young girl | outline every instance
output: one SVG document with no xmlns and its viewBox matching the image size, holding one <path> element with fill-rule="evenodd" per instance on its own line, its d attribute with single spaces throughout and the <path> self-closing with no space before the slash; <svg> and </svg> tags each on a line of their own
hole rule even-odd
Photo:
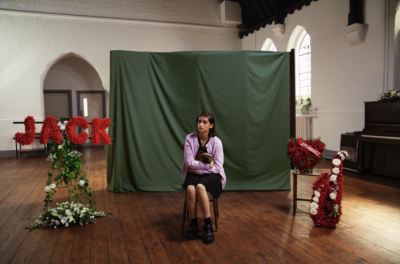
<svg viewBox="0 0 400 264">
<path fill-rule="evenodd" d="M 185 140 L 184 153 L 183 176 L 185 182 L 184 184 L 187 188 L 187 202 L 191 218 L 191 222 L 187 232 L 187 239 L 194 239 L 199 228 L 197 220 L 196 203 L 196 194 L 204 218 L 203 237 L 203 243 L 208 244 L 212 243 L 214 239 L 213 229 L 210 217 L 210 209 L 207 191 L 215 198 L 219 197 L 226 183 L 226 176 L 224 172 L 223 165 L 224 159 L 222 141 L 216 136 L 215 119 L 212 113 L 204 112 L 196 119 L 197 127 L 197 132 L 188 135 Z M 203 163 L 194 158 L 199 152 L 208 153 L 214 155 L 214 160 L 209 163 Z"/>
</svg>

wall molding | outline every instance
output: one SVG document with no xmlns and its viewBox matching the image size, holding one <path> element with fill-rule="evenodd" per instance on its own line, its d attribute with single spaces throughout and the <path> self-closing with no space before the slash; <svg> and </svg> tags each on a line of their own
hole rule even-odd
<svg viewBox="0 0 400 264">
<path fill-rule="evenodd" d="M 332 160 L 335 154 L 337 154 L 339 151 L 325 149 L 324 151 L 324 155 L 325 159 L 330 160 Z"/>
<path fill-rule="evenodd" d="M 357 114 L 361 113 L 364 114 L 364 110 L 328 110 L 322 111 L 324 110 L 318 110 L 318 114 Z"/>
<path fill-rule="evenodd" d="M 224 25 L 226 26 L 221 26 L 202 24 L 189 23 L 168 21 L 161 21 L 140 19 L 122 18 L 115 17 L 93 16 L 73 14 L 54 13 L 46 12 L 33 11 L 19 10 L 0 8 L 0 13 L 7 13 L 7 14 L 11 13 L 32 15 L 41 16 L 52 16 L 66 18 L 81 19 L 111 21 L 130 22 L 143 23 L 163 25 L 171 25 L 192 27 L 196 27 L 214 29 L 231 30 L 238 31 L 237 26 L 232 26 Z"/>
</svg>

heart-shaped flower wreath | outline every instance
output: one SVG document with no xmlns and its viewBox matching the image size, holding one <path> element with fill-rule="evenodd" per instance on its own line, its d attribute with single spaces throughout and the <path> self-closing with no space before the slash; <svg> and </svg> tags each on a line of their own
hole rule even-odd
<svg viewBox="0 0 400 264">
<path fill-rule="evenodd" d="M 302 173 L 312 173 L 313 167 L 318 164 L 322 160 L 324 160 L 323 153 L 325 148 L 325 144 L 319 139 L 311 139 L 303 141 L 303 138 L 293 138 L 289 140 L 287 148 L 288 148 L 287 156 L 291 159 L 292 164 Z"/>
</svg>

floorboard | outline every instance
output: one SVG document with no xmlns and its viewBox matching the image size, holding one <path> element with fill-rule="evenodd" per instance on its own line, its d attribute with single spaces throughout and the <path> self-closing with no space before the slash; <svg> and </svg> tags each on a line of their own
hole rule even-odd
<svg viewBox="0 0 400 264">
<path fill-rule="evenodd" d="M 50 165 L 43 156 L 0 159 L 0 236 L 0 263 L 203 263 L 374 263 L 400 263 L 400 180 L 370 175 L 361 176 L 353 172 L 344 170 L 343 203 L 343 215 L 336 229 L 314 228 L 308 213 L 308 202 L 299 201 L 296 216 L 292 217 L 292 191 L 224 191 L 219 200 L 220 217 L 214 243 L 210 245 L 203 245 L 200 232 L 196 240 L 187 241 L 181 231 L 184 192 L 114 193 L 107 191 L 106 154 L 103 147 L 89 147 L 82 150 L 83 170 L 86 174 L 98 210 L 112 213 L 112 217 L 99 219 L 96 224 L 83 225 L 76 228 L 60 229 L 42 228 L 30 231 L 26 229 L 41 212 L 45 196 L 44 187 Z M 298 198 L 311 198 L 311 186 L 316 177 L 298 177 Z M 52 206 L 69 200 L 68 188 L 62 187 L 57 189 Z M 316 166 L 315 173 L 329 171 L 330 163 L 326 161 Z M 203 225 L 202 214 L 198 211 L 199 225 Z"/>
</svg>

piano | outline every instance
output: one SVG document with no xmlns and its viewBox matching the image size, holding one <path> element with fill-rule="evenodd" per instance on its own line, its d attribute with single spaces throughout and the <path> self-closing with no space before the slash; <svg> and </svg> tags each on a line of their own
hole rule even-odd
<svg viewBox="0 0 400 264">
<path fill-rule="evenodd" d="M 358 141 L 358 167 L 357 171 L 362 174 L 369 173 L 392 177 L 395 178 L 400 179 L 400 101 L 395 101 L 393 102 L 365 102 L 365 126 L 363 131 L 355 132 L 354 140 Z"/>
</svg>

